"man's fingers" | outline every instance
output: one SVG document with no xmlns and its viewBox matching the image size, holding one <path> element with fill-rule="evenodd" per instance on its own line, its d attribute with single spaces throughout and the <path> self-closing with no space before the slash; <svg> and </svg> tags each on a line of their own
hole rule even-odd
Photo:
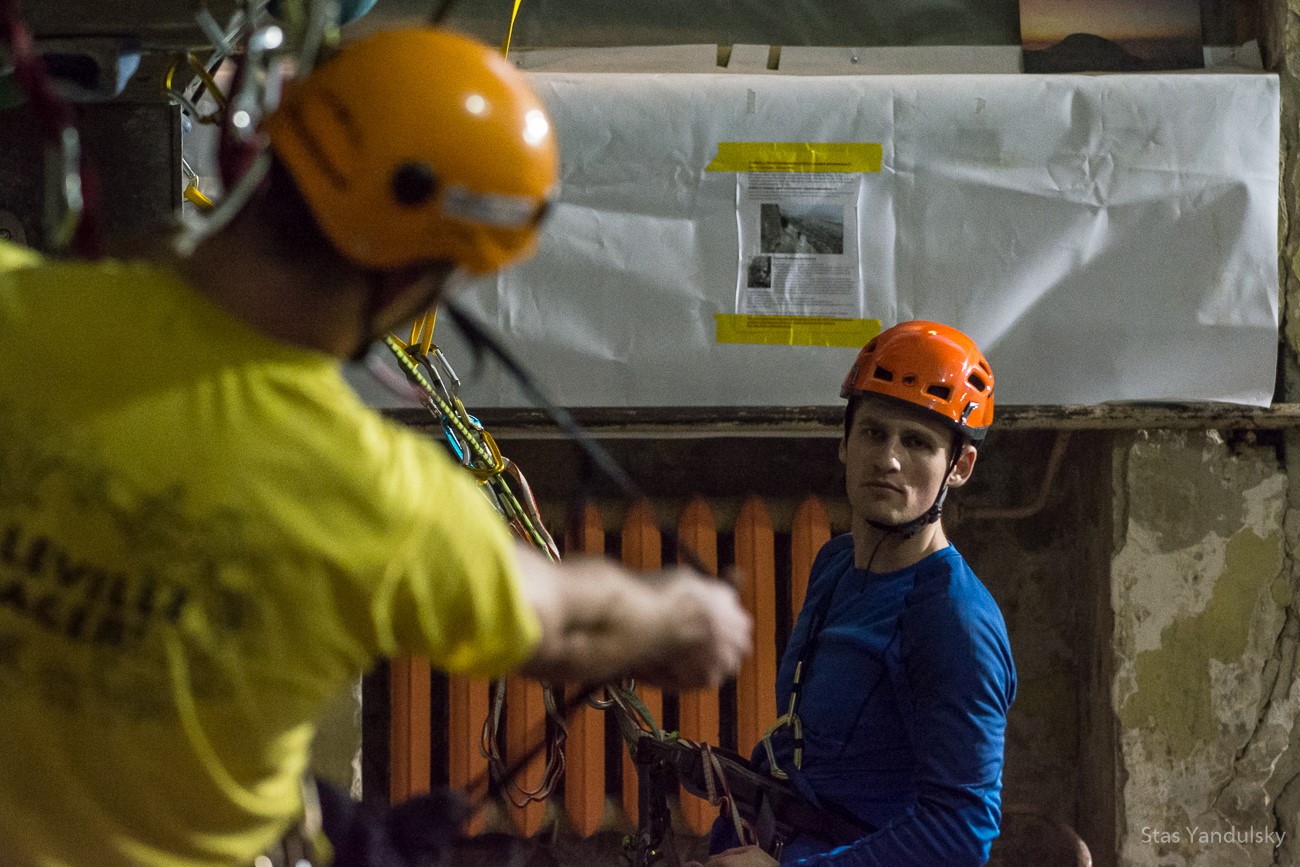
<svg viewBox="0 0 1300 867">
<path fill-rule="evenodd" d="M 687 570 L 672 570 L 673 581 L 658 588 L 657 599 L 665 619 L 665 640 L 660 647 L 661 659 L 647 667 L 657 682 L 675 689 L 690 689 L 715 686 L 736 673 L 749 650 L 752 624 L 734 589 L 723 583 Z"/>
</svg>

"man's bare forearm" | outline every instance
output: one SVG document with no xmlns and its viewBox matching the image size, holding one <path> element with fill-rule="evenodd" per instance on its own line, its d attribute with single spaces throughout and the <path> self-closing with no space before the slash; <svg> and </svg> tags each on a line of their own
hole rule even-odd
<svg viewBox="0 0 1300 867">
<path fill-rule="evenodd" d="M 593 558 L 554 564 L 529 549 L 520 548 L 520 564 L 525 575 L 526 593 L 542 625 L 542 639 L 532 658 L 521 668 L 523 674 L 549 681 L 605 682 L 629 676 L 670 688 L 685 689 L 714 685 L 735 673 L 750 646 L 751 624 L 732 587 L 684 569 L 672 569 L 649 576 L 635 576 L 608 560 Z"/>
</svg>

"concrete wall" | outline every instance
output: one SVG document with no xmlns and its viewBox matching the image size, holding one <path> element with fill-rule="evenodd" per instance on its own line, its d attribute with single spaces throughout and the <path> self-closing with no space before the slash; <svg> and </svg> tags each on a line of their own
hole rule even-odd
<svg viewBox="0 0 1300 867">
<path fill-rule="evenodd" d="M 1300 702 L 1295 656 L 1300 626 L 1292 552 L 1300 518 L 1278 446 L 1227 441 L 1212 430 L 1139 433 L 1116 442 L 1114 450 L 1116 547 L 1111 565 L 1111 597 L 1114 619 L 1113 702 L 1118 721 L 1119 851 L 1122 865 L 1266 865 L 1300 863 L 1300 849 L 1295 840 L 1300 802 L 1300 730 L 1293 726 Z"/>
<path fill-rule="evenodd" d="M 1009 717 L 1003 800 L 1010 812 L 1029 807 L 1070 824 L 1093 849 L 1097 867 L 1113 865 L 1105 844 L 1115 833 L 1114 717 L 1109 700 L 1109 560 L 1111 548 L 1111 488 L 1105 470 L 1110 464 L 1113 436 L 1102 432 L 1072 433 L 1067 443 L 1053 430 L 995 432 L 981 453 L 972 483 L 960 491 L 945 521 L 951 537 L 996 598 L 1007 621 L 1018 677 L 1018 694 Z M 1060 469 L 1052 473 L 1051 451 L 1063 445 Z"/>
</svg>

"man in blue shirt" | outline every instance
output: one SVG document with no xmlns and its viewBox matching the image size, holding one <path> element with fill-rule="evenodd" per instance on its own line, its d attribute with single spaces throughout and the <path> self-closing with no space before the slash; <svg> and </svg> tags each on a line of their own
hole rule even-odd
<svg viewBox="0 0 1300 867">
<path fill-rule="evenodd" d="M 812 567 L 807 598 L 784 655 L 777 680 L 778 706 L 789 709 L 755 752 L 755 765 L 794 785 L 809 801 L 857 820 L 866 830 L 857 840 L 824 840 L 796 832 L 777 853 L 781 864 L 881 867 L 983 865 L 999 829 L 1001 780 L 1007 712 L 1015 694 L 1015 673 L 1004 621 L 995 601 L 949 542 L 939 519 L 946 490 L 963 485 L 971 477 L 980 444 L 993 418 L 993 375 L 987 361 L 966 334 L 938 323 L 913 321 L 891 327 L 864 347 L 844 383 L 842 395 L 849 400 L 840 452 L 852 514 L 852 532 L 827 542 Z M 729 849 L 710 858 L 706 867 L 765 867 L 779 862 L 755 846 Z M 735 842 L 728 822 L 718 822 L 714 850 Z"/>
</svg>

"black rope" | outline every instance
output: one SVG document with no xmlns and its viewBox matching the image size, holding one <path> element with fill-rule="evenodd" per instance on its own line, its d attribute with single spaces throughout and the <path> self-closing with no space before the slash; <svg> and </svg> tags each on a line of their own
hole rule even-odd
<svg viewBox="0 0 1300 867">
<path fill-rule="evenodd" d="M 458 328 L 476 351 L 485 350 L 502 364 L 529 398 L 549 416 L 582 450 L 586 456 L 619 490 L 627 498 L 637 500 L 644 498 L 642 491 L 613 458 L 572 416 L 566 409 L 555 404 L 520 363 L 485 326 L 453 302 L 444 301 L 444 308 Z"/>
<path fill-rule="evenodd" d="M 430 23 L 434 25 L 439 25 L 443 24 L 456 4 L 457 0 L 442 0 L 433 7 L 430 18 Z"/>
<path fill-rule="evenodd" d="M 645 499 L 644 493 L 603 446 L 582 427 L 565 408 L 559 406 L 545 393 L 532 376 L 504 345 L 470 314 L 451 301 L 443 301 L 443 307 L 476 353 L 486 352 L 496 358 L 510 374 L 532 402 L 544 411 L 582 451 L 591 464 L 613 483 L 624 497 L 632 501 Z M 689 544 L 678 539 L 678 552 L 682 560 L 699 572 L 707 574 L 708 570 L 699 556 Z"/>
</svg>

